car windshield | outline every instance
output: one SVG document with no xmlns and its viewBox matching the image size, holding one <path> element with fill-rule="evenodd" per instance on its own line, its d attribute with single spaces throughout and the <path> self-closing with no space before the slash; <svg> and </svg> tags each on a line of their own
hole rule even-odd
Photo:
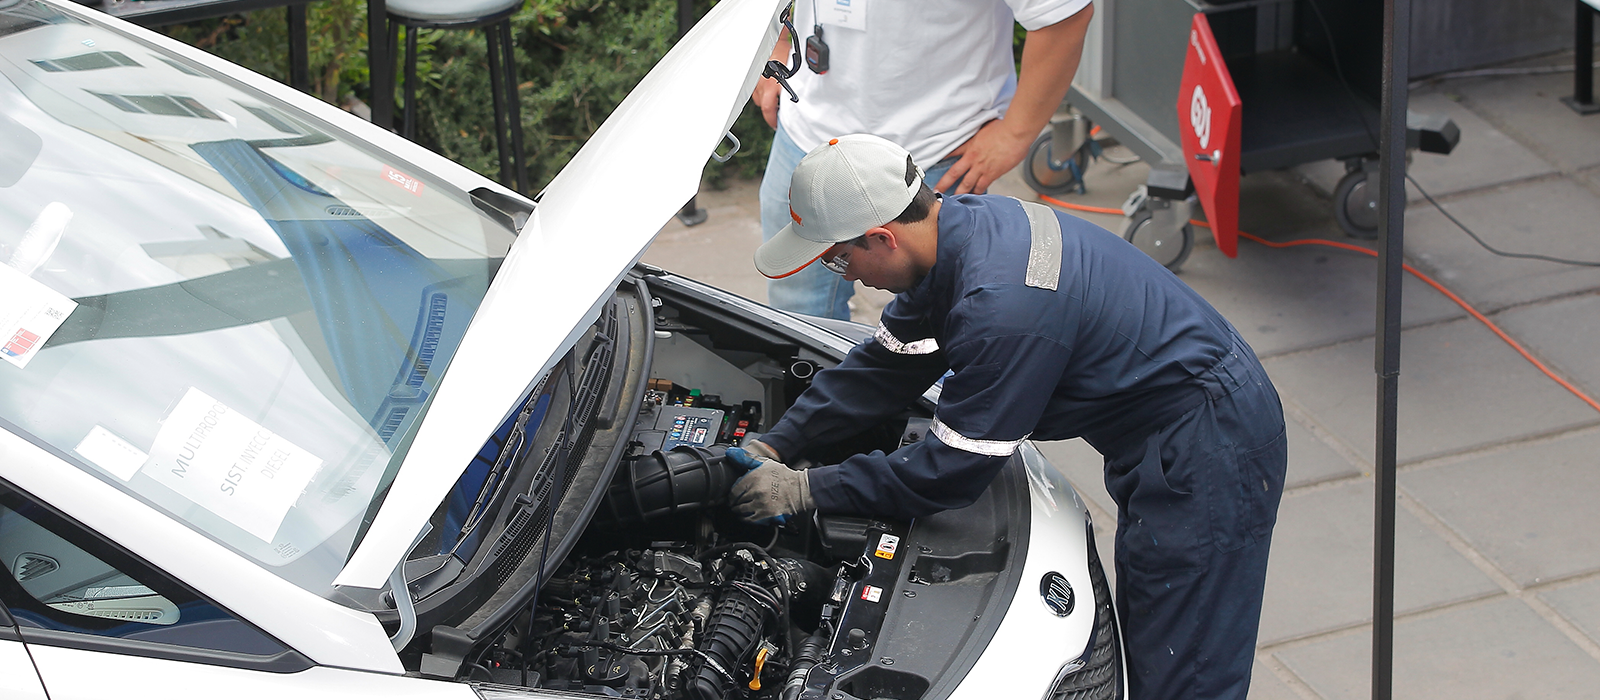
<svg viewBox="0 0 1600 700">
<path fill-rule="evenodd" d="M 135 38 L 32 2 L 0 3 L 0 344 L 0 424 L 309 590 L 324 593 L 347 559 L 375 496 L 396 464 L 515 235 L 508 218 L 476 205 L 473 196 L 246 86 Z"/>
</svg>

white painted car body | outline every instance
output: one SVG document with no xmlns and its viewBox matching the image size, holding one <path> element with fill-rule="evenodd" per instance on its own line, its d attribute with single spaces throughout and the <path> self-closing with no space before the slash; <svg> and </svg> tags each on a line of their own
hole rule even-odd
<svg viewBox="0 0 1600 700">
<path fill-rule="evenodd" d="M 253 550 L 218 540 L 78 465 L 63 446 L 32 438 L 7 422 L 0 431 L 0 479 L 274 639 L 307 664 L 287 672 L 122 651 L 115 644 L 76 646 L 53 637 L 40 642 L 0 624 L 0 697 L 61 700 L 216 697 L 394 698 L 567 697 L 532 689 L 510 689 L 420 677 L 403 662 L 378 616 L 350 606 L 328 590 L 384 588 L 437 507 L 483 444 L 593 324 L 661 226 L 695 192 L 703 163 L 739 113 L 778 34 L 776 0 L 724 0 L 659 64 L 547 188 L 490 283 L 368 529 L 323 590 L 291 579 L 263 565 Z M 997 692 L 1046 697 L 1060 670 L 1086 657 L 1096 625 L 1087 512 L 1060 472 L 1027 444 L 1017 458 L 1026 480 L 1027 531 L 1018 583 L 996 607 L 1004 616 L 947 697 L 991 697 Z M 487 190 L 514 201 L 517 195 L 421 147 L 272 81 L 164 37 L 59 0 L 47 0 L 39 6 L 77 19 L 69 28 L 49 27 L 9 39 L 66 41 L 53 34 L 83 28 L 82 44 L 106 51 L 165 53 L 197 65 L 306 119 L 393 157 L 393 162 L 461 192 Z M 703 290 L 724 306 L 843 354 L 853 341 L 791 316 L 715 290 Z M 146 158 L 168 158 L 193 182 L 174 177 L 174 187 L 191 187 L 194 206 L 226 213 L 240 204 L 225 183 L 158 150 L 139 151 Z M 1040 580 L 1055 571 L 1088 601 L 1063 617 L 1051 613 L 1039 593 Z M 615 173 L 636 162 L 651 162 L 654 184 L 629 191 L 627 207 L 616 206 Z M 42 113 L 23 115 L 38 128 L 77 129 L 106 138 L 94 120 L 134 119 L 96 104 L 86 121 L 46 128 Z M 264 227 L 238 224 L 251 245 L 282 248 Z M 201 92 L 212 77 L 168 77 Z M 235 129 L 249 117 L 218 112 Z M 529 306 L 540 306 L 539 323 L 524 322 Z M 928 408 L 937 404 L 937 385 L 924 399 Z M 222 128 L 220 123 L 194 122 L 192 129 Z M 0 58 L 6 58 L 6 38 L 0 34 Z M 406 227 L 391 216 L 384 224 Z"/>
</svg>

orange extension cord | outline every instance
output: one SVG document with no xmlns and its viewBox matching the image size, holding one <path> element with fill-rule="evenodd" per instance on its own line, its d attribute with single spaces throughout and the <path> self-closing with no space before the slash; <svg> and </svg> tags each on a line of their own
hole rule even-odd
<svg viewBox="0 0 1600 700">
<path fill-rule="evenodd" d="M 1480 322 L 1540 371 L 1592 408 L 1600 412 L 1600 403 L 1555 373 L 1494 323 L 1464 300 L 1437 281 L 1408 264 L 1403 264 L 1404 270 L 1444 295 Z M 1307 245 L 1325 246 L 1376 257 L 1378 253 L 1370 249 L 1352 244 L 1322 239 L 1303 239 L 1285 242 L 1272 242 L 1240 230 L 1239 235 L 1243 238 L 1271 248 L 1285 248 Z M 1056 206 L 1072 210 L 1103 214 L 1124 215 L 1123 211 L 1115 208 L 1099 207 L 1069 203 L 1041 193 L 1040 199 Z M 1208 228 L 1207 222 L 1191 219 L 1190 224 Z"/>
</svg>

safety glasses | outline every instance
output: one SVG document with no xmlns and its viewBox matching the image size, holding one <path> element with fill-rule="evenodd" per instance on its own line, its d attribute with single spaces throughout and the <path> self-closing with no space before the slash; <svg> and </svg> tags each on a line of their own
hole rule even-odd
<svg viewBox="0 0 1600 700">
<path fill-rule="evenodd" d="M 850 254 L 853 247 L 857 247 L 866 237 L 862 236 L 835 246 L 840 251 L 830 256 L 825 253 L 819 260 L 819 263 L 829 270 L 842 276 L 847 274 L 850 263 Z"/>
<path fill-rule="evenodd" d="M 842 276 L 847 274 L 849 265 L 849 252 L 847 249 L 829 258 L 825 257 L 819 260 L 820 264 L 830 271 Z"/>
</svg>

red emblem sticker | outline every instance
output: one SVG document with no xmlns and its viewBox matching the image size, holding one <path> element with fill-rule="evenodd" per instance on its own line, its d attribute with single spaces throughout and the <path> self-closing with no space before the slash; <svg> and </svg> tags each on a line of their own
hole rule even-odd
<svg viewBox="0 0 1600 700">
<path fill-rule="evenodd" d="M 422 182 L 386 165 L 383 168 L 383 177 L 388 181 L 417 196 L 421 196 L 424 186 Z"/>
<path fill-rule="evenodd" d="M 1204 13 L 1196 13 L 1189 36 L 1189 45 L 1177 104 L 1181 145 L 1190 175 L 1220 251 L 1229 257 L 1236 257 L 1240 160 L 1240 143 L 1242 104 Z"/>
</svg>

